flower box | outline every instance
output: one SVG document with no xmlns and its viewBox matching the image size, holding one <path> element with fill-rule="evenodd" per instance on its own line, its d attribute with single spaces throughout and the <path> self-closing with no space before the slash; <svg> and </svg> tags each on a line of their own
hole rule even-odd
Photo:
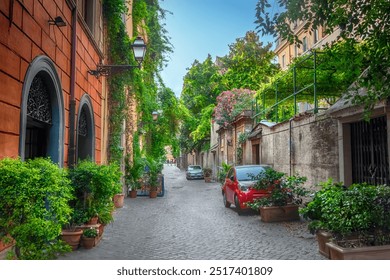
<svg viewBox="0 0 390 280">
<path fill-rule="evenodd" d="M 260 212 L 261 220 L 263 222 L 275 222 L 292 221 L 299 220 L 300 218 L 298 210 L 299 209 L 299 205 L 289 204 L 290 205 L 280 206 L 267 206 L 261 207 L 259 208 Z"/>
<path fill-rule="evenodd" d="M 376 246 L 361 247 L 353 248 L 345 248 L 338 245 L 332 242 L 325 243 L 329 251 L 329 256 L 331 260 L 390 260 L 390 245 Z"/>
</svg>

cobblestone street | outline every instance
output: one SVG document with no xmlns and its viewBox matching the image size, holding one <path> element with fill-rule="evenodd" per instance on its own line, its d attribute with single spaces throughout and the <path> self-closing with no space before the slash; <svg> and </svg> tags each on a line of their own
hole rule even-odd
<svg viewBox="0 0 390 280">
<path fill-rule="evenodd" d="M 223 206 L 219 183 L 206 183 L 202 180 L 186 181 L 185 173 L 174 166 L 165 165 L 163 172 L 165 177 L 165 196 L 154 199 L 147 197 L 125 198 L 124 207 L 116 210 L 114 214 L 114 222 L 106 226 L 102 240 L 97 246 L 89 250 L 81 248 L 77 250 L 59 258 L 65 260 L 69 259 L 104 260 L 149 260 L 153 259 L 172 260 L 233 260 L 253 259 L 266 260 L 318 260 L 325 259 L 319 254 L 315 237 L 308 232 L 305 222 L 279 223 L 262 223 L 258 214 L 250 213 L 240 216 L 236 213 L 233 205 L 230 210 Z"/>
</svg>

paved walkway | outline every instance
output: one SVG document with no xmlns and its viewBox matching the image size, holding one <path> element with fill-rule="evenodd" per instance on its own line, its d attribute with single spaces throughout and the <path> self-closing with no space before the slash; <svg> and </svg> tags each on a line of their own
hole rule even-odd
<svg viewBox="0 0 390 280">
<path fill-rule="evenodd" d="M 101 241 L 96 247 L 88 250 L 81 248 L 58 259 L 93 260 L 150 260 L 154 259 L 171 260 L 242 260 L 246 259 L 271 260 L 318 260 L 325 259 L 319 254 L 315 237 L 308 232 L 306 223 L 302 222 L 282 223 L 262 223 L 256 212 L 241 216 L 236 213 L 233 205 L 230 210 L 223 206 L 219 183 L 206 183 L 202 180 L 186 181 L 184 172 L 174 166 L 165 165 L 164 169 L 165 185 L 165 196 L 154 199 L 148 197 L 126 198 L 124 207 L 116 210 L 114 214 L 114 222 L 106 227 Z"/>
</svg>

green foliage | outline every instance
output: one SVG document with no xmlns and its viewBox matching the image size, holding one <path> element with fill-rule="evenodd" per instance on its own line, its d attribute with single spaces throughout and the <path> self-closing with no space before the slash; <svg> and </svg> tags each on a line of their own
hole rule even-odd
<svg viewBox="0 0 390 280">
<path fill-rule="evenodd" d="M 159 175 L 160 175 L 163 168 L 163 160 L 161 159 L 147 158 L 147 162 L 148 172 L 147 171 L 148 182 L 150 186 L 151 190 L 157 190 L 157 189 L 159 185 Z"/>
<path fill-rule="evenodd" d="M 209 116 L 210 110 L 215 104 L 216 98 L 220 92 L 226 89 L 223 83 L 219 68 L 213 61 L 211 55 L 207 55 L 209 56 L 202 62 L 195 60 L 184 78 L 183 87 L 180 99 L 182 106 L 186 108 L 182 121 L 180 144 L 182 149 L 187 151 L 196 150 L 201 150 L 207 140 L 210 136 L 210 118 L 206 118 Z"/>
<path fill-rule="evenodd" d="M 331 180 L 324 184 L 322 189 L 316 193 L 311 202 L 308 203 L 306 207 L 301 210 L 303 217 L 310 220 L 309 229 L 314 232 L 320 229 L 324 229 L 332 233 L 333 237 L 338 241 L 342 240 L 351 236 L 355 235 L 366 245 L 390 244 L 390 218 L 388 214 L 390 207 L 390 189 L 386 186 L 374 186 L 366 184 L 354 184 L 348 187 L 342 187 L 340 183 L 335 184 Z"/>
<path fill-rule="evenodd" d="M 121 173 L 118 165 L 113 163 L 108 165 L 99 165 L 89 160 L 85 160 L 78 163 L 74 168 L 69 171 L 69 174 L 73 187 L 74 185 L 76 198 L 73 204 L 75 211 L 73 218 L 72 223 L 79 224 L 85 223 L 91 218 L 95 216 L 103 216 L 107 219 L 108 218 L 107 214 L 112 212 L 114 205 L 112 199 L 114 195 L 122 192 L 120 180 L 121 178 Z"/>
<path fill-rule="evenodd" d="M 276 121 L 282 121 L 287 120 L 295 115 L 294 102 L 306 102 L 311 104 L 315 104 L 314 95 L 313 77 L 315 73 L 316 79 L 316 96 L 320 107 L 327 107 L 337 101 L 340 97 L 351 85 L 359 77 L 361 73 L 368 65 L 363 49 L 363 45 L 349 40 L 336 43 L 331 46 L 327 46 L 319 52 L 309 54 L 296 58 L 293 63 L 289 66 L 288 70 L 273 77 L 273 81 L 267 84 L 263 84 L 261 89 L 256 97 L 257 107 L 261 109 L 261 118 Z M 302 91 L 294 96 L 294 92 Z M 295 90 L 294 87 L 294 75 L 295 77 Z"/>
<path fill-rule="evenodd" d="M 228 172 L 232 166 L 233 165 L 230 165 L 224 162 L 222 162 L 222 166 L 221 167 L 218 171 L 217 177 L 219 182 L 222 184 L 224 183 L 226 176 Z"/>
<path fill-rule="evenodd" d="M 13 159 L 5 158 L 0 161 L 0 229 L 6 233 L 10 234 L 16 241 L 17 255 L 18 259 L 51 259 L 56 258 L 57 254 L 69 251 L 70 247 L 64 244 L 59 238 L 63 226 L 69 221 L 72 210 L 69 206 L 69 202 L 72 198 L 72 191 L 66 170 L 60 168 L 48 159 L 38 158 L 24 162 L 19 159 Z"/>
<path fill-rule="evenodd" d="M 367 72 L 358 79 L 357 87 L 368 87 L 368 93 L 364 95 L 360 95 L 352 92 L 346 96 L 356 104 L 365 104 L 366 114 L 371 110 L 373 106 L 377 101 L 386 99 L 390 94 L 389 80 L 390 74 L 388 70 L 390 67 L 390 48 L 388 43 L 390 40 L 390 19 L 387 14 L 390 9 L 390 2 L 387 0 L 353 0 L 349 1 L 341 0 L 330 1 L 316 0 L 304 0 L 278 1 L 279 9 L 282 12 L 277 13 L 271 18 L 268 10 L 270 1 L 266 0 L 259 0 L 256 6 L 256 22 L 258 30 L 264 35 L 268 34 L 277 35 L 291 43 L 301 43 L 292 29 L 292 22 L 300 21 L 305 23 L 304 29 L 313 31 L 320 26 L 326 26 L 326 32 L 329 34 L 339 28 L 341 33 L 340 36 L 343 40 L 354 42 L 363 41 L 363 51 L 365 59 L 368 63 L 367 68 Z M 350 71 L 354 67 L 349 67 Z M 278 9 L 276 6 L 272 9 Z"/>
<path fill-rule="evenodd" d="M 225 70 L 223 77 L 223 81 L 227 88 L 227 89 L 240 88 L 245 88 L 253 90 L 258 90 L 260 85 L 268 82 L 270 78 L 280 71 L 277 64 L 271 63 L 275 56 L 275 55 L 271 50 L 271 43 L 265 46 L 260 40 L 259 36 L 253 31 L 248 31 L 244 38 L 237 38 L 235 43 L 229 45 L 229 54 L 221 58 L 222 65 L 221 68 Z"/>
<path fill-rule="evenodd" d="M 89 238 L 94 238 L 98 236 L 98 230 L 95 228 L 91 227 L 91 228 L 84 229 L 83 232 L 83 236 Z"/>
<path fill-rule="evenodd" d="M 302 204 L 302 197 L 306 196 L 308 192 L 303 186 L 307 179 L 308 178 L 297 175 L 288 176 L 271 168 L 265 170 L 265 172 L 261 173 L 260 172 L 257 176 L 253 176 L 253 180 L 256 181 L 253 187 L 254 189 L 265 190 L 269 193 L 267 196 L 263 198 L 254 200 L 252 203 L 248 203 L 248 206 L 255 210 L 262 206 L 284 206 L 290 203 L 297 204 Z"/>
</svg>

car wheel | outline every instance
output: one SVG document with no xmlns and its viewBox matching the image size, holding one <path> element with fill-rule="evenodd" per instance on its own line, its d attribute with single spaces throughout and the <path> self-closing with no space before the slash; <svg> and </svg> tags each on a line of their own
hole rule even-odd
<svg viewBox="0 0 390 280">
<path fill-rule="evenodd" d="M 231 203 L 227 201 L 226 195 L 224 191 L 223 194 L 223 202 L 225 207 L 228 208 L 231 206 Z"/>
<path fill-rule="evenodd" d="M 237 195 L 234 197 L 234 199 L 236 210 L 239 216 L 240 215 L 241 215 L 243 211 L 242 210 L 240 206 L 240 205 Z"/>
</svg>

